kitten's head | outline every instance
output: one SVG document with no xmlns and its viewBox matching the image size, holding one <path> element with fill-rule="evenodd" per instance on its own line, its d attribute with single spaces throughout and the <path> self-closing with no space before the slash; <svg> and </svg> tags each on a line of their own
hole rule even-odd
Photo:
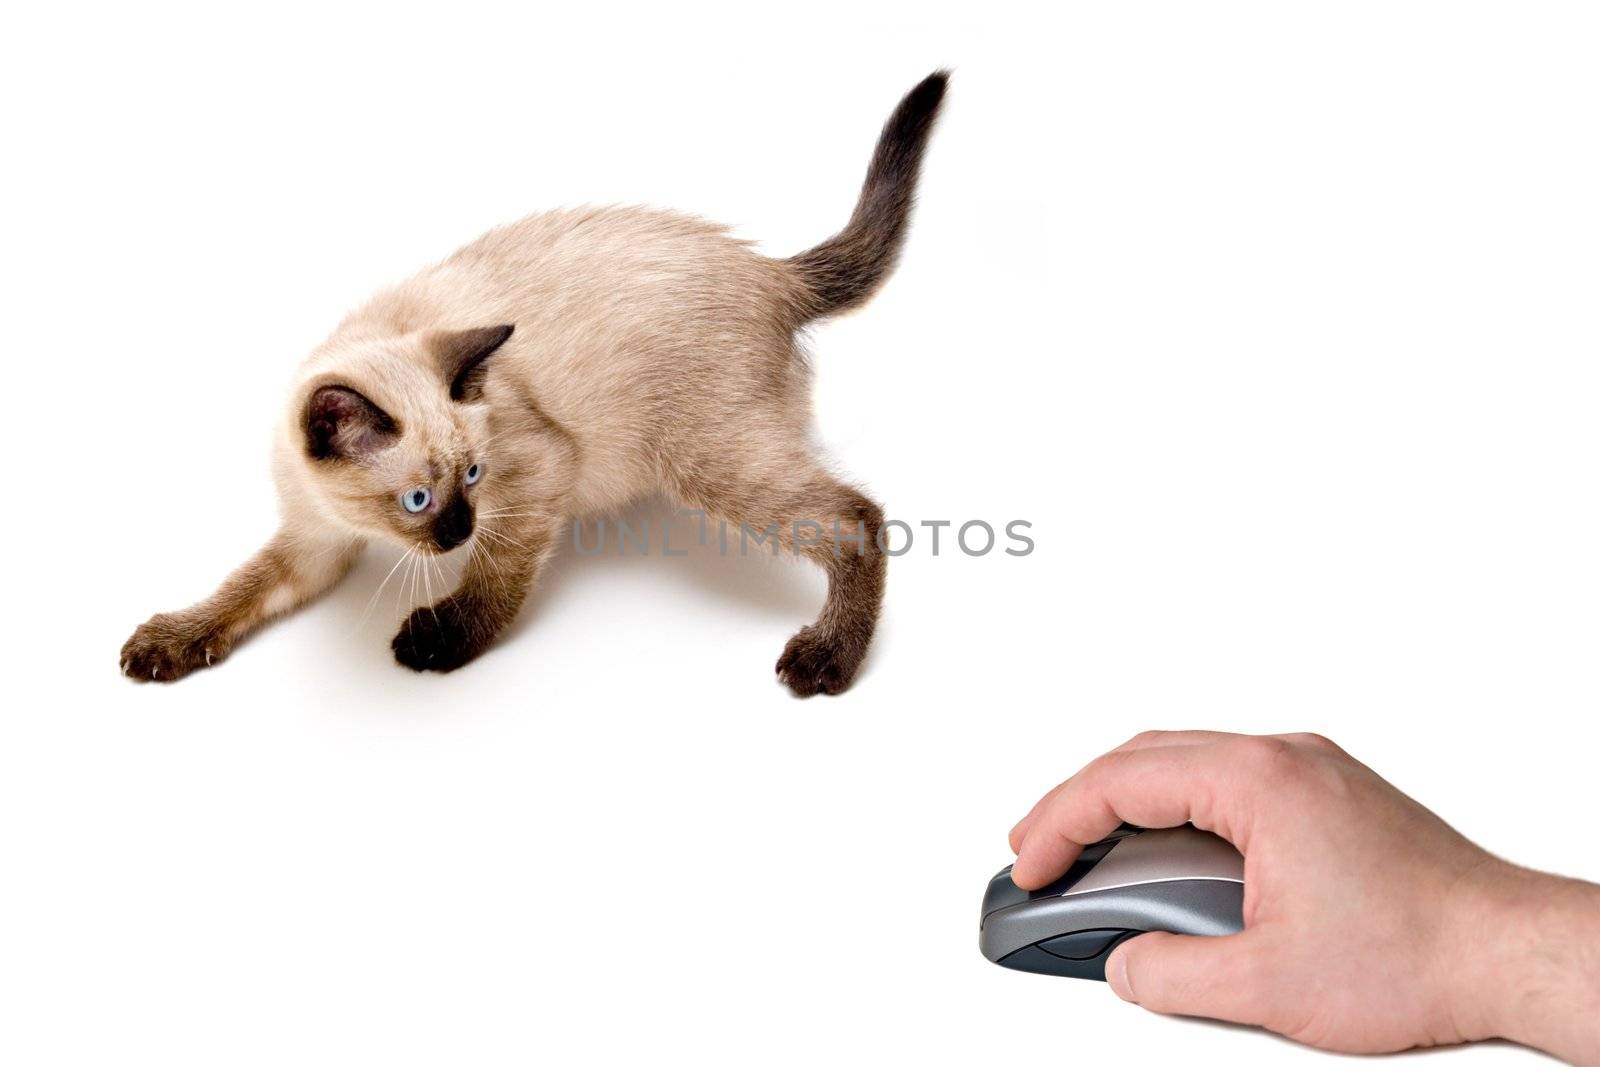
<svg viewBox="0 0 1600 1067">
<path fill-rule="evenodd" d="M 350 342 L 333 354 L 297 394 L 295 414 L 301 464 L 327 516 L 366 536 L 385 538 L 428 552 L 446 552 L 467 541 L 474 529 L 475 499 L 483 483 L 495 475 L 483 451 L 489 440 L 488 408 L 482 402 L 487 359 L 512 336 L 512 325 L 453 331 L 438 331 Z"/>
</svg>

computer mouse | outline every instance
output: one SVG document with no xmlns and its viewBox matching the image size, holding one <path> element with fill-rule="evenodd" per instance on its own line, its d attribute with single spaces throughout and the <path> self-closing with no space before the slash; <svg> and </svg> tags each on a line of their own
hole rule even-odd
<svg viewBox="0 0 1600 1067">
<path fill-rule="evenodd" d="M 1125 825 L 1106 839 L 1088 846 L 1061 879 L 1037 891 L 1023 891 L 1012 882 L 1010 865 L 993 877 L 985 893 L 979 945 L 985 957 L 1000 965 L 1024 971 L 1105 981 L 1105 961 L 1117 944 L 1140 933 L 1157 930 L 1194 935 L 1225 935 L 1243 930 L 1243 857 L 1224 839 L 1188 825 L 1169 829 L 1143 829 Z"/>
</svg>

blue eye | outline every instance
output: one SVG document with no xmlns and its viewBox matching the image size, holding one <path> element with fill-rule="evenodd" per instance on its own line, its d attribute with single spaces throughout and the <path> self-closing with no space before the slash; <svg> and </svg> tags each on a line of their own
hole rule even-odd
<svg viewBox="0 0 1600 1067">
<path fill-rule="evenodd" d="M 419 513 L 426 509 L 431 500 L 431 493 L 426 487 L 417 487 L 406 491 L 401 494 L 401 502 L 406 511 L 414 514 Z"/>
<path fill-rule="evenodd" d="M 471 486 L 480 480 L 482 476 L 482 467 L 479 463 L 475 463 L 469 466 L 465 474 L 465 484 Z"/>
</svg>

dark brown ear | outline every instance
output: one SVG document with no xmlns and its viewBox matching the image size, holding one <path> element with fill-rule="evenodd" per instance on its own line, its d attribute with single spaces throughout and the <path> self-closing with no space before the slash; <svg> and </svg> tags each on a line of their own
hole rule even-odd
<svg viewBox="0 0 1600 1067">
<path fill-rule="evenodd" d="M 514 331 L 514 325 L 506 324 L 497 326 L 436 333 L 430 340 L 444 378 L 448 382 L 451 399 L 457 401 L 474 401 L 482 398 L 483 362 L 507 341 Z"/>
<path fill-rule="evenodd" d="M 388 414 L 357 391 L 346 386 L 330 385 L 317 389 L 308 402 L 305 422 L 308 452 L 315 459 L 355 458 L 372 453 L 392 443 L 399 433 L 398 424 Z"/>
</svg>

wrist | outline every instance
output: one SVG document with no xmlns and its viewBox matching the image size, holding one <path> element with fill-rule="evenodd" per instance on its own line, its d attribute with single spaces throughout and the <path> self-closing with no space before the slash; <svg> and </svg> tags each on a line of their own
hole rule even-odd
<svg viewBox="0 0 1600 1067">
<path fill-rule="evenodd" d="M 1451 1004 L 1459 1027 L 1468 1040 L 1498 1037 L 1538 1048 L 1575 1063 L 1600 1063 L 1600 940 L 1600 886 L 1516 867 L 1495 859 L 1463 884 L 1457 915 L 1462 965 Z"/>
</svg>

